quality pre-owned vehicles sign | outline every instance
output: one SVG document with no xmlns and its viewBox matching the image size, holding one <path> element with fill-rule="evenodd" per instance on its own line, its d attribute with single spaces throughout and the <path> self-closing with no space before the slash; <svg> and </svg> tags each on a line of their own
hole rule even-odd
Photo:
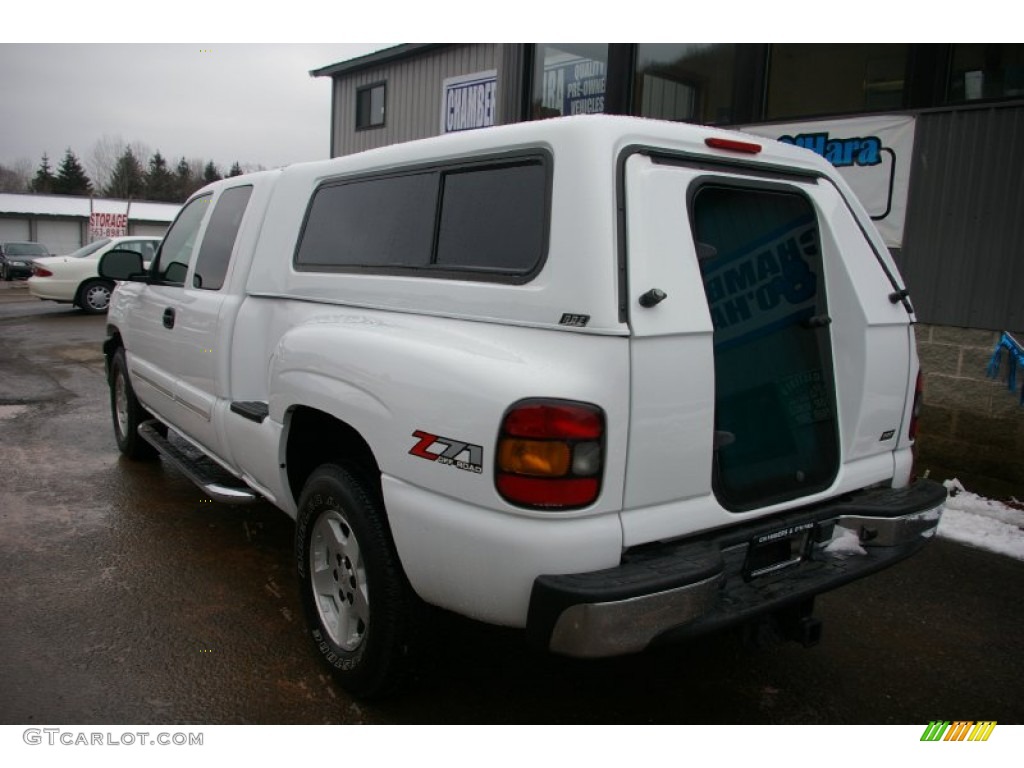
<svg viewBox="0 0 1024 768">
<path fill-rule="evenodd" d="M 898 249 L 902 244 L 915 124 L 913 116 L 895 115 L 862 117 L 836 120 L 750 126 L 742 129 L 750 133 L 764 136 L 811 150 L 824 157 L 835 166 L 866 208 L 888 246 Z"/>
</svg>

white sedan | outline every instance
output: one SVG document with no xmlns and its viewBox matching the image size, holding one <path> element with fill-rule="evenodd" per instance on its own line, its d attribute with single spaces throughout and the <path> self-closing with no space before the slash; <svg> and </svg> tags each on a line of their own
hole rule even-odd
<svg viewBox="0 0 1024 768">
<path fill-rule="evenodd" d="M 27 280 L 30 294 L 41 299 L 73 304 L 90 314 L 100 314 L 107 311 L 114 282 L 98 277 L 98 263 L 101 256 L 108 251 L 116 249 L 132 250 L 141 254 L 145 263 L 151 262 L 161 241 L 159 237 L 130 236 L 126 237 L 105 238 L 95 241 L 66 256 L 35 258 L 32 276 Z"/>
</svg>

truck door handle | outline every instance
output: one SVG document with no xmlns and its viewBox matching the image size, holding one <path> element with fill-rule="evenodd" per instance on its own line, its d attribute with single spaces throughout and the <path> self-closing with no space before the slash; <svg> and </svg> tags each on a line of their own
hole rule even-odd
<svg viewBox="0 0 1024 768">
<path fill-rule="evenodd" d="M 164 327 L 170 329 L 174 327 L 175 319 L 175 310 L 172 308 L 165 308 L 163 315 L 163 319 L 162 317 Z"/>
<path fill-rule="evenodd" d="M 640 296 L 639 303 L 643 308 L 653 308 L 667 298 L 667 294 L 659 288 L 652 288 Z"/>
</svg>

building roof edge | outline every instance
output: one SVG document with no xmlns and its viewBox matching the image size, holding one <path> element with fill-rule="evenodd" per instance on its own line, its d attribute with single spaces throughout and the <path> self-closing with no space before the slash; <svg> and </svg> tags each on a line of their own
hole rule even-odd
<svg viewBox="0 0 1024 768">
<path fill-rule="evenodd" d="M 333 77 L 359 71 L 406 58 L 437 48 L 443 47 L 452 44 L 442 43 L 422 43 L 410 44 L 406 43 L 391 47 L 358 57 L 309 71 L 310 77 Z"/>
</svg>

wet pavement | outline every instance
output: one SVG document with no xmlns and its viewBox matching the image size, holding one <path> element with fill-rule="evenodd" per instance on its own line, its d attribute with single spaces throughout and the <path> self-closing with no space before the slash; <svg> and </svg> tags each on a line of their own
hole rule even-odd
<svg viewBox="0 0 1024 768">
<path fill-rule="evenodd" d="M 818 614 L 824 621 L 823 643 L 808 650 L 792 644 L 752 651 L 732 633 L 617 660 L 579 663 L 530 651 L 521 634 L 438 614 L 423 633 L 425 656 L 405 696 L 371 704 L 354 702 L 328 678 L 304 634 L 292 565 L 292 520 L 269 505 L 229 507 L 206 500 L 181 474 L 160 462 L 138 463 L 121 458 L 113 441 L 101 349 L 105 319 L 30 298 L 22 286 L 0 288 L 0 620 L 0 724 L 268 723 L 925 723 L 936 718 L 1024 723 L 1024 614 L 1024 563 L 939 539 L 907 563 L 818 599 Z"/>
</svg>

